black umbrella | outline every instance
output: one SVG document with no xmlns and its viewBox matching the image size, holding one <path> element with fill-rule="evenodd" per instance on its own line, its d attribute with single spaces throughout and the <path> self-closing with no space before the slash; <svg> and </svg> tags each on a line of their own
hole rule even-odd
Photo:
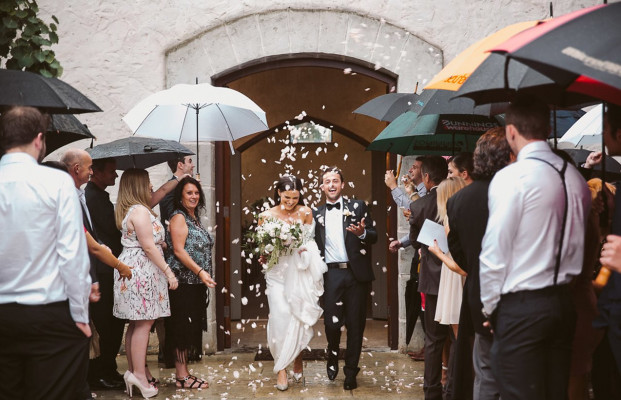
<svg viewBox="0 0 621 400">
<path fill-rule="evenodd" d="M 621 30 L 619 24 L 621 20 L 621 3 L 613 3 L 606 5 L 599 5 L 571 13 L 551 20 L 541 25 L 528 34 L 516 39 L 507 49 L 513 58 L 520 60 L 550 76 L 554 76 L 558 68 L 589 77 L 621 90 L 621 75 L 618 67 L 621 63 Z"/>
<path fill-rule="evenodd" d="M 98 145 L 88 151 L 93 159 L 115 158 L 117 165 L 117 169 L 122 170 L 133 168 L 147 168 L 158 164 L 195 154 L 177 141 L 133 136 L 104 144 Z"/>
<path fill-rule="evenodd" d="M 546 75 L 562 86 L 576 92 L 588 94 L 599 99 L 621 105 L 621 75 L 618 68 L 621 63 L 621 30 L 618 25 L 621 20 L 621 2 L 605 5 L 599 5 L 574 12 L 548 21 L 517 34 L 491 51 L 505 53 L 510 57 L 526 64 Z"/>
<path fill-rule="evenodd" d="M 434 89 L 425 89 L 420 95 L 410 110 L 420 115 L 438 114 L 446 117 L 454 115 L 490 116 L 499 114 L 504 111 L 504 104 L 492 104 L 476 105 L 471 99 L 461 98 L 454 98 L 456 92 L 448 90 Z"/>
<path fill-rule="evenodd" d="M 6 108 L 12 106 L 33 106 L 44 112 L 52 114 L 75 114 L 102 111 L 99 107 L 84 95 L 68 84 L 56 78 L 47 78 L 41 75 L 25 71 L 0 69 L 0 108 Z"/>
<path fill-rule="evenodd" d="M 409 110 L 414 104 L 419 96 L 415 93 L 389 93 L 375 98 L 365 103 L 352 112 L 354 113 L 361 114 L 383 121 L 391 122 L 399 116 Z"/>
<path fill-rule="evenodd" d="M 455 93 L 456 99 L 471 98 L 477 105 L 511 101 L 518 92 L 530 94 L 539 98 L 546 103 L 562 107 L 574 107 L 597 103 L 599 100 L 586 95 L 567 91 L 565 87 L 558 84 L 553 80 L 522 63 L 500 54 L 492 53 L 468 78 L 459 90 Z"/>
<path fill-rule="evenodd" d="M 561 150 L 569 154 L 576 164 L 579 166 L 585 163 L 587 158 L 589 154 L 593 152 L 592 150 L 580 149 L 563 149 Z M 621 164 L 611 156 L 606 156 L 605 160 L 605 169 L 607 174 L 611 173 L 621 177 Z M 598 171 L 601 171 L 602 163 L 601 163 L 592 168 Z"/>
<path fill-rule="evenodd" d="M 74 115 L 68 114 L 53 114 L 51 117 L 51 121 L 45 136 L 46 144 L 46 149 L 48 154 L 61 147 L 81 139 L 95 139 L 95 137 L 86 126 L 79 121 Z"/>
</svg>

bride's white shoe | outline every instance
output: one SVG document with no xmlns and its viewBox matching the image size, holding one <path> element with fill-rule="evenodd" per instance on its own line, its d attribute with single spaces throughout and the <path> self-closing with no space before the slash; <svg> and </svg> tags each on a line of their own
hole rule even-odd
<svg viewBox="0 0 621 400">
<path fill-rule="evenodd" d="M 285 378 L 286 380 L 284 384 L 282 384 L 278 383 L 278 376 L 277 374 L 277 379 L 276 388 L 281 391 L 286 391 L 288 388 L 288 384 L 287 373 L 285 369 Z"/>
</svg>

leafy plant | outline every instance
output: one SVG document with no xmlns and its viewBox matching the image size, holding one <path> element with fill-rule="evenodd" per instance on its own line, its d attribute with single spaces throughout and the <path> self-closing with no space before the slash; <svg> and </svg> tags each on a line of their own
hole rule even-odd
<svg viewBox="0 0 621 400">
<path fill-rule="evenodd" d="M 39 8 L 35 0 L 1 0 L 0 5 L 0 61 L 6 69 L 23 70 L 40 74 L 46 77 L 59 77 L 62 73 L 63 69 L 50 47 L 58 42 L 57 27 L 58 19 L 52 15 L 53 22 L 48 25 L 37 16 Z"/>
</svg>

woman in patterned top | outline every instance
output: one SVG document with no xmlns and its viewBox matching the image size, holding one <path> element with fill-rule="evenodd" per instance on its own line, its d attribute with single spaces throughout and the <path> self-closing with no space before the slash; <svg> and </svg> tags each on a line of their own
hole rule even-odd
<svg viewBox="0 0 621 400">
<path fill-rule="evenodd" d="M 202 354 L 202 332 L 207 330 L 206 308 L 208 303 L 208 290 L 205 286 L 213 288 L 217 284 L 212 278 L 212 253 L 213 239 L 200 222 L 199 213 L 205 206 L 205 197 L 199 182 L 192 177 L 182 178 L 174 192 L 173 204 L 175 209 L 170 217 L 170 233 L 167 237 L 171 249 L 168 262 L 179 281 L 179 289 L 170 292 L 171 317 L 166 319 L 166 337 L 165 346 L 168 359 L 174 359 L 176 371 L 176 387 L 181 388 L 209 388 L 208 383 L 190 374 L 187 367 L 188 353 Z"/>
</svg>

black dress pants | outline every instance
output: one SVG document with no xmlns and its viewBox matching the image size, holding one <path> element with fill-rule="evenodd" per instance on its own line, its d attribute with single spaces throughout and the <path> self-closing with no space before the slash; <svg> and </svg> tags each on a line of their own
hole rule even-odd
<svg viewBox="0 0 621 400">
<path fill-rule="evenodd" d="M 43 305 L 24 305 L 13 303 L 0 305 L 0 379 L 0 399 L 7 400 L 26 399 L 30 400 L 43 399 L 73 399 L 85 385 L 88 361 L 88 339 L 77 327 L 70 314 L 68 301 Z"/>
<path fill-rule="evenodd" d="M 425 358 L 423 388 L 425 400 L 443 400 L 443 390 L 441 382 L 442 372 L 442 354 L 446 339 L 450 337 L 451 326 L 439 324 L 435 319 L 438 296 L 430 294 L 425 294 L 425 310 L 424 314 L 425 326 L 425 344 L 424 348 Z M 448 380 L 453 378 L 449 375 Z M 449 370 L 449 374 L 453 371 Z"/>
<path fill-rule="evenodd" d="M 345 376 L 355 377 L 359 370 L 358 365 L 360 357 L 366 320 L 367 297 L 369 292 L 369 282 L 358 282 L 349 269 L 341 269 L 335 268 L 327 271 L 324 275 L 324 315 L 325 331 L 328 344 L 328 352 L 338 352 L 341 334 L 341 327 L 345 325 L 347 332 L 347 346 L 345 354 L 345 363 L 344 372 Z"/>
<path fill-rule="evenodd" d="M 113 274 L 98 274 L 101 297 L 99 301 L 90 305 L 91 317 L 99 335 L 100 356 L 89 361 L 89 379 L 108 378 L 113 377 L 117 372 L 116 358 L 121 344 L 124 329 L 125 321 L 114 317 L 112 312 L 114 303 L 113 286 Z"/>
<path fill-rule="evenodd" d="M 570 358 L 576 318 L 568 285 L 564 285 L 536 290 L 511 293 L 502 296 L 497 309 L 492 350 L 492 368 L 502 400 L 566 400 L 570 368 Z"/>
</svg>

